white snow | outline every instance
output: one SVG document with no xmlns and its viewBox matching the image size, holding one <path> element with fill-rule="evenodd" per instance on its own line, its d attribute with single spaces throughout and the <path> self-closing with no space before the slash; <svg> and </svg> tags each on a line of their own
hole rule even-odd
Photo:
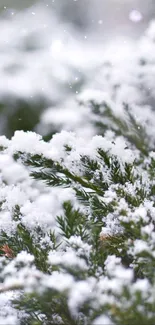
<svg viewBox="0 0 155 325">
<path fill-rule="evenodd" d="M 104 315 L 100 315 L 102 316 L 97 317 L 93 323 L 93 325 L 102 325 L 100 324 L 105 325 L 113 325 L 113 323 L 108 316 Z"/>
</svg>

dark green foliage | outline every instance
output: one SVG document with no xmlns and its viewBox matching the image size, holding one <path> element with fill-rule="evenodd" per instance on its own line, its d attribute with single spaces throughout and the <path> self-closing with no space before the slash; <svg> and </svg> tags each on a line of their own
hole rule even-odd
<svg viewBox="0 0 155 325">
<path fill-rule="evenodd" d="M 68 239 L 72 236 L 75 235 L 80 236 L 83 241 L 88 240 L 89 234 L 88 236 L 87 225 L 87 216 L 84 214 L 79 211 L 81 210 L 75 210 L 72 206 L 70 202 L 65 202 L 63 205 L 64 212 L 64 216 L 59 216 L 57 217 L 57 221 L 59 225 L 60 230 L 61 230 L 64 237 L 64 238 Z"/>
<path fill-rule="evenodd" d="M 34 130 L 40 120 L 40 116 L 43 111 L 46 107 L 47 103 L 44 98 L 39 98 L 35 101 L 28 101 L 23 99 L 17 98 L 18 99 L 10 98 L 3 98 L 5 99 L 1 99 L 0 108 L 0 115 L 1 121 L 3 121 L 1 129 L 1 134 L 5 134 L 9 138 L 13 136 L 14 132 L 17 130 L 21 130 L 25 131 Z"/>
<path fill-rule="evenodd" d="M 1 233 L 1 239 L 0 241 L 1 247 L 6 244 L 11 248 L 15 256 L 23 250 L 33 255 L 35 260 L 35 264 L 38 269 L 44 272 L 48 272 L 49 267 L 47 263 L 47 259 L 48 253 L 51 248 L 47 245 L 45 245 L 44 249 L 43 247 L 40 243 L 40 239 L 41 240 L 45 237 L 45 233 L 44 232 L 39 226 L 35 228 L 33 233 L 29 232 L 31 231 L 25 227 L 22 221 L 22 215 L 20 212 L 19 206 L 15 206 L 15 209 L 14 209 L 12 218 L 17 222 L 17 227 L 15 233 L 12 234 L 12 236 L 9 236 L 4 232 Z M 54 234 L 50 234 L 51 240 L 53 239 L 54 241 L 54 247 L 56 247 L 56 239 L 54 236 Z"/>
</svg>

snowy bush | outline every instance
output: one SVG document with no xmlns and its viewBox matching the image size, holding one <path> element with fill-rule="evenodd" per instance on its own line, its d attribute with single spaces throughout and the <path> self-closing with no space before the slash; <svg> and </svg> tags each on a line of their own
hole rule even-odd
<svg viewBox="0 0 155 325">
<path fill-rule="evenodd" d="M 73 39 L 72 48 L 68 49 L 69 57 L 59 55 L 64 45 L 57 40 L 50 44 L 50 40 L 43 37 L 43 41 L 49 43 L 54 60 L 52 64 L 52 83 L 49 75 L 49 80 L 45 71 L 48 65 L 43 43 L 34 45 L 40 47 L 40 57 L 35 61 L 33 78 L 21 82 L 23 75 L 28 76 L 32 67 L 28 59 L 33 53 L 31 38 L 34 32 L 36 41 L 38 28 L 30 31 L 17 36 L 13 24 L 9 36 L 13 43 L 15 56 L 10 67 L 18 70 L 18 77 L 16 81 L 16 87 L 12 87 L 12 98 L 18 98 L 23 121 L 25 115 L 29 126 L 15 132 L 7 126 L 5 134 L 0 137 L 0 257 L 0 305 L 2 310 L 0 314 L 0 324 L 10 324 L 49 325 L 53 324 L 76 325 L 110 325 L 143 324 L 154 325 L 155 313 L 155 189 L 155 115 L 154 111 L 155 95 L 154 87 L 155 65 L 155 22 L 152 22 L 141 39 L 136 42 L 136 52 L 134 43 L 111 45 L 104 50 L 92 50 L 89 59 L 81 60 L 82 52 L 75 51 L 86 42 Z M 5 92 L 8 80 L 12 86 L 14 81 L 10 75 L 0 87 L 1 99 L 5 97 L 8 107 L 13 107 Z M 19 66 L 14 67 L 19 44 L 21 52 L 23 48 L 28 50 L 24 53 L 25 67 L 20 67 L 21 54 L 18 61 Z M 13 117 L 16 122 L 16 108 L 6 112 Z M 47 87 L 41 89 L 38 80 L 38 74 Z M 15 23 L 24 24 L 20 13 Z M 41 99 L 35 102 L 33 96 L 37 98 L 42 90 Z M 61 90 L 68 86 L 67 97 Z M 90 51 L 89 43 L 85 47 L 88 56 Z M 26 98 L 33 101 L 31 108 Z M 43 17 L 41 12 L 36 13 L 46 20 L 48 16 Z M 9 69 L 9 58 L 5 67 Z M 6 35 L 0 35 L 0 44 L 2 39 Z M 55 27 L 59 23 L 55 19 Z"/>
</svg>

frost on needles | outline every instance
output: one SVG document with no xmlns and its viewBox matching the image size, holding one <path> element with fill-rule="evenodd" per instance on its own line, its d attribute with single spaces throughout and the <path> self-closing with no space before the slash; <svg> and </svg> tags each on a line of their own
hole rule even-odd
<svg viewBox="0 0 155 325">
<path fill-rule="evenodd" d="M 77 137 L 74 133 L 63 131 L 54 135 L 49 142 L 45 142 L 42 137 L 32 132 L 17 131 L 10 141 L 2 135 L 0 139 L 1 152 L 0 157 L 1 180 L 0 201 L 0 233 L 1 255 L 0 259 L 1 279 L 0 289 L 1 295 L 12 293 L 10 300 L 12 308 L 4 310 L 4 317 L 11 318 L 11 324 L 63 324 L 67 325 L 96 324 L 149 324 L 153 325 L 155 314 L 155 279 L 154 275 L 155 259 L 155 208 L 154 204 L 155 186 L 154 178 L 155 154 L 145 146 L 141 137 L 142 150 L 140 150 L 140 141 L 137 147 L 137 141 L 131 143 L 126 137 L 107 130 L 104 136 L 94 136 L 90 141 Z M 14 255 L 8 257 L 3 248 L 6 244 Z M 132 139 L 137 139 L 134 130 L 134 121 Z"/>
</svg>

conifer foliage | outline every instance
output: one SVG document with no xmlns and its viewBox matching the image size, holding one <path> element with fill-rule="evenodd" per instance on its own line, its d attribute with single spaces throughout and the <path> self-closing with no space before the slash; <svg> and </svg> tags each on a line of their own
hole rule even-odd
<svg viewBox="0 0 155 325">
<path fill-rule="evenodd" d="M 155 321 L 155 146 L 154 82 L 155 23 L 152 23 L 138 45 L 136 54 L 132 52 L 132 62 L 112 59 L 103 57 L 103 63 L 90 82 L 79 81 L 79 93 L 75 96 L 70 94 L 69 99 L 64 100 L 64 113 L 68 118 L 63 123 L 60 118 L 61 107 L 57 106 L 45 110 L 45 102 L 43 98 L 39 109 L 25 121 L 23 117 L 28 106 L 22 105 L 20 115 L 23 119 L 23 130 L 15 132 L 11 139 L 0 135 L 0 303 L 4 300 L 4 307 L 0 314 L 0 324 L 15 325 L 130 325 L 154 325 Z M 71 112 L 78 118 L 74 134 L 69 117 Z M 31 131 L 36 125 L 41 130 L 45 129 L 43 136 Z M 10 136 L 17 127 L 12 124 L 12 129 L 5 134 Z M 31 126 L 27 127 L 32 117 Z"/>
<path fill-rule="evenodd" d="M 137 324 L 154 324 L 155 310 L 155 300 L 154 253 L 155 249 L 154 198 L 155 193 L 154 176 L 155 156 L 152 151 L 148 152 L 143 139 L 134 134 L 135 122 L 132 116 L 129 124 L 133 123 L 132 143 L 124 136 L 115 134 L 107 129 L 104 136 L 95 136 L 89 141 L 78 137 L 72 133 L 63 131 L 54 135 L 49 142 L 45 142 L 42 137 L 32 132 L 17 131 L 11 140 L 1 137 L 1 172 L 1 234 L 0 238 L 1 248 L 0 266 L 1 270 L 1 279 L 0 292 L 4 295 L 11 291 L 11 300 L 12 308 L 7 316 L 20 324 L 38 325 L 43 324 Z M 9 176 L 9 168 L 12 175 L 12 184 Z M 125 132 L 125 128 L 120 128 L 120 132 Z"/>
</svg>

